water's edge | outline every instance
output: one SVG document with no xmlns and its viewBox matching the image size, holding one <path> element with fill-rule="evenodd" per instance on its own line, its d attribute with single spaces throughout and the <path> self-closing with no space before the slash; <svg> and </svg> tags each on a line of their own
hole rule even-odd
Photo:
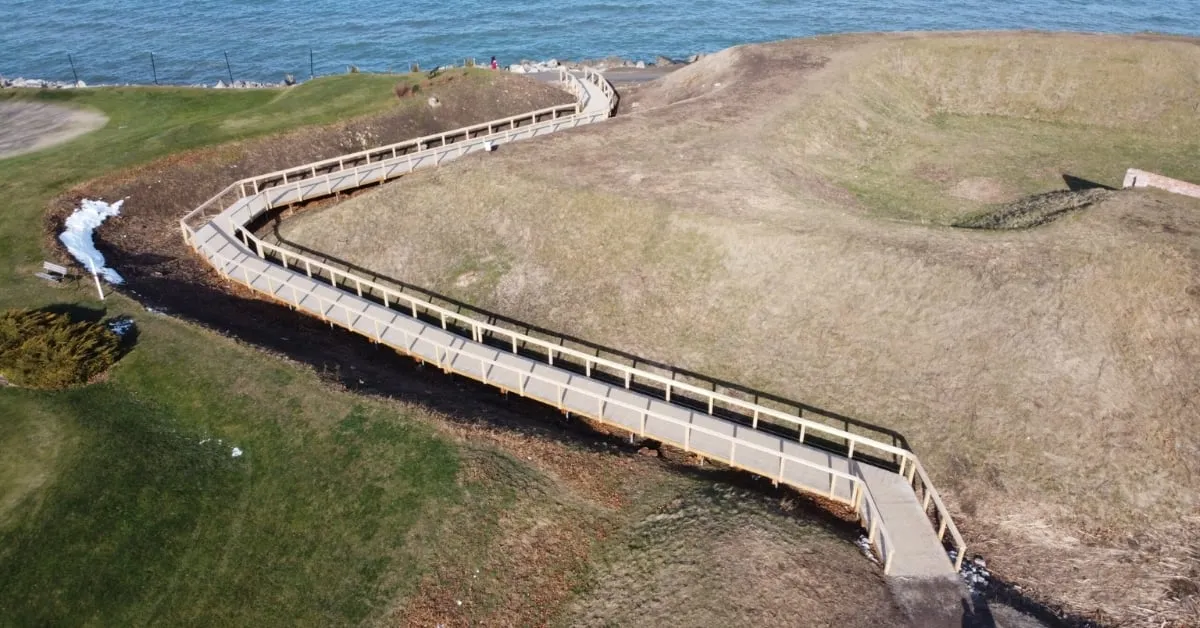
<svg viewBox="0 0 1200 628">
<path fill-rule="evenodd" d="M 660 55 L 680 60 L 695 52 L 711 53 L 734 45 L 838 33 L 1027 29 L 1119 33 L 1154 32 L 1200 36 L 1200 15 L 1194 0 L 1019 0 L 998 3 L 993 0 L 923 0 L 788 2 L 777 0 L 697 0 L 685 3 L 655 0 L 629 5 L 580 0 L 497 3 L 480 0 L 418 0 L 388 4 L 358 0 L 295 2 L 287 0 L 198 0 L 184 4 L 122 0 L 79 0 L 59 9 L 43 0 L 5 0 L 0 40 L 0 75 L 38 77 L 62 82 L 200 84 L 237 81 L 278 82 L 288 73 L 299 79 L 346 72 L 351 65 L 370 72 L 400 72 L 412 66 L 459 65 L 470 56 L 485 66 L 494 54 L 503 68 L 521 59 L 599 59 L 609 54 L 649 64 Z"/>
</svg>

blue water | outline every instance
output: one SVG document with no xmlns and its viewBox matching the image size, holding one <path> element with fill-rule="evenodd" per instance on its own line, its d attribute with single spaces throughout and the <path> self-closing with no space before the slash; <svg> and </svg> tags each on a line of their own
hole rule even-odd
<svg viewBox="0 0 1200 628">
<path fill-rule="evenodd" d="M 235 79 L 279 81 L 285 72 L 308 77 L 310 47 L 316 74 L 341 73 L 350 63 L 370 72 L 404 68 L 413 61 L 426 66 L 497 55 L 503 65 L 523 59 L 624 57 L 651 60 L 658 55 L 681 57 L 744 43 L 837 32 L 913 30 L 1028 29 L 1124 32 L 1152 31 L 1200 36 L 1200 0 L 831 0 L 819 3 L 778 0 L 692 1 L 647 0 L 621 4 L 591 0 L 488 2 L 480 0 L 411 0 L 395 2 L 351 0 L 0 0 L 0 75 L 71 80 L 70 53 L 82 80 L 90 83 L 151 82 L 151 51 L 160 82 L 180 83 L 213 82 L 228 78 L 224 52 L 228 53 Z"/>
</svg>

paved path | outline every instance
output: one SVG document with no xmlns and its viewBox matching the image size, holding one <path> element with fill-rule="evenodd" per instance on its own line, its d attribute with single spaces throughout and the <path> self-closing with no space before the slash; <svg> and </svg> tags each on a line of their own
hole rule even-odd
<svg viewBox="0 0 1200 628">
<path fill-rule="evenodd" d="M 632 389 L 631 378 L 644 376 L 629 366 L 623 385 L 591 376 L 592 362 L 570 371 L 561 366 L 568 350 L 550 351 L 548 361 L 517 353 L 518 334 L 512 331 L 512 352 L 483 342 L 484 333 L 501 333 L 480 321 L 456 321 L 454 325 L 435 325 L 417 317 L 418 310 L 427 315 L 435 307 L 398 293 L 257 238 L 243 226 L 271 209 L 381 182 L 500 144 L 607 119 L 616 100 L 609 83 L 594 73 L 582 78 L 563 74 L 560 79 L 579 96 L 579 106 L 548 110 L 355 155 L 237 182 L 218 197 L 240 196 L 211 219 L 191 226 L 208 209 L 203 206 L 181 221 L 185 238 L 219 273 L 269 297 L 445 370 L 629 431 L 851 506 L 857 513 L 887 574 L 899 578 L 953 578 L 954 570 L 939 539 L 945 528 L 936 531 L 908 476 L 805 444 L 803 426 L 797 440 L 713 415 L 714 396 L 705 412 L 671 402 L 669 383 L 662 398 Z M 887 451 L 890 446 L 860 438 L 854 443 Z M 913 456 L 908 473 L 920 465 Z"/>
</svg>

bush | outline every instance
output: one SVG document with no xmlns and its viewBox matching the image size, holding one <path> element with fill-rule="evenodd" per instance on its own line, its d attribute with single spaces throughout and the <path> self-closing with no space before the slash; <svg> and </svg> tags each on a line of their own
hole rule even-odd
<svg viewBox="0 0 1200 628">
<path fill-rule="evenodd" d="M 14 385 L 30 388 L 57 389 L 86 383 L 112 366 L 118 355 L 121 339 L 100 322 L 73 322 L 68 315 L 44 311 L 11 310 L 0 314 L 0 374 Z"/>
</svg>

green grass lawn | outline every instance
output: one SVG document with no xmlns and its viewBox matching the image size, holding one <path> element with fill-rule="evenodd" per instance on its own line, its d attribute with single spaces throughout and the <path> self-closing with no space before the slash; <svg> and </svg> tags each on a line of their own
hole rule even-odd
<svg viewBox="0 0 1200 628">
<path fill-rule="evenodd" d="M 456 449 L 415 417 L 417 410 L 332 391 L 311 372 L 274 359 L 193 326 L 148 312 L 119 295 L 96 303 L 86 285 L 56 289 L 30 277 L 42 258 L 41 215 L 48 200 L 72 184 L 184 149 L 380 111 L 395 102 L 390 91 L 397 77 L 358 75 L 322 79 L 290 90 L 209 91 L 167 88 L 132 88 L 0 94 L 0 98 L 35 98 L 103 111 L 111 120 L 105 128 L 64 145 L 0 163 L 0 308 L 73 303 L 136 317 L 140 331 L 138 343 L 103 382 L 79 389 L 52 393 L 0 388 L 0 625 L 321 625 L 354 623 L 382 611 L 381 605 L 413 589 L 422 568 L 419 550 L 406 541 L 416 525 L 461 500 Z"/>
</svg>

